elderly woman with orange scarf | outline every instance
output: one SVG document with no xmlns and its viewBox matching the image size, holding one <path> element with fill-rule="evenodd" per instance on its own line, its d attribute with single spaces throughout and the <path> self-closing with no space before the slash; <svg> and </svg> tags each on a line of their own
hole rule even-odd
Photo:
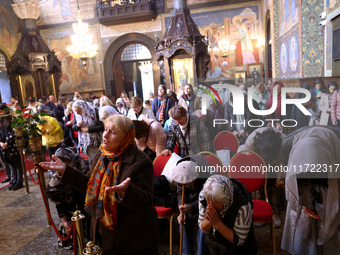
<svg viewBox="0 0 340 255">
<path fill-rule="evenodd" d="M 128 117 L 120 115 L 114 115 L 105 120 L 105 130 L 103 134 L 103 141 L 93 162 L 91 171 L 88 176 L 65 164 L 57 157 L 53 156 L 56 162 L 43 162 L 39 164 L 44 168 L 57 171 L 61 177 L 61 181 L 81 191 L 86 192 L 85 209 L 92 215 L 91 222 L 91 238 L 103 248 L 103 254 L 132 254 L 137 255 L 152 254 L 158 254 L 157 243 L 159 233 L 157 215 L 153 202 L 153 167 L 151 161 L 143 152 L 139 151 L 134 141 L 135 135 L 135 129 L 133 123 Z"/>
</svg>

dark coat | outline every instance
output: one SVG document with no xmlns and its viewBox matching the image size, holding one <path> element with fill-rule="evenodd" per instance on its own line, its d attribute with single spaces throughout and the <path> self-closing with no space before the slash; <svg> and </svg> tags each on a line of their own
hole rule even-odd
<svg viewBox="0 0 340 255">
<path fill-rule="evenodd" d="M 13 128 L 11 128 L 11 124 L 9 123 L 8 127 L 7 125 L 1 126 L 0 131 L 0 142 L 7 143 L 7 149 L 5 150 L 0 147 L 1 157 L 4 162 L 9 161 L 13 162 L 14 161 L 18 160 L 19 154 L 18 147 L 17 149 L 14 132 Z"/>
<path fill-rule="evenodd" d="M 91 224 L 91 238 L 99 243 L 103 249 L 104 254 L 143 254 L 143 251 L 157 245 L 159 231 L 157 213 L 153 203 L 154 194 L 153 193 L 153 166 L 151 160 L 142 152 L 138 150 L 137 146 L 133 143 L 130 147 L 128 147 L 123 155 L 121 169 L 119 175 L 119 183 L 123 182 L 126 178 L 130 177 L 131 181 L 122 201 L 118 205 L 118 213 L 117 228 L 113 231 L 108 229 L 98 221 L 96 220 L 95 215 L 92 215 Z M 91 170 L 88 176 L 68 166 L 65 171 L 61 181 L 69 185 L 82 192 L 86 192 L 88 179 L 101 155 L 100 150 L 94 158 Z"/>
<path fill-rule="evenodd" d="M 175 106 L 175 104 L 173 100 L 169 97 L 168 96 L 165 100 L 165 102 L 163 110 L 163 120 L 162 125 L 164 125 L 165 121 L 166 121 L 170 118 L 169 117 L 168 113 L 171 108 Z M 158 111 L 161 106 L 162 102 L 157 96 L 153 101 L 151 110 L 152 110 L 157 120 L 159 120 L 160 111 L 159 113 Z"/>
<path fill-rule="evenodd" d="M 78 142 L 78 138 L 76 137 L 74 137 L 73 131 L 72 129 L 73 125 L 68 126 L 67 123 L 68 122 L 71 120 L 71 114 L 67 115 L 69 116 L 65 116 L 64 127 L 64 140 L 67 140 L 69 142 L 70 139 L 77 148 Z M 75 119 L 74 117 L 74 121 L 76 121 Z"/>
</svg>

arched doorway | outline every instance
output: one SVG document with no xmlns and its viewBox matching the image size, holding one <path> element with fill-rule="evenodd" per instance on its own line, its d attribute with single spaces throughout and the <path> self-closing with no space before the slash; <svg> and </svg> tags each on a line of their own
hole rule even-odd
<svg viewBox="0 0 340 255">
<path fill-rule="evenodd" d="M 12 96 L 10 84 L 10 82 L 7 75 L 7 69 L 6 64 L 8 61 L 7 57 L 4 53 L 4 52 L 0 50 L 0 102 L 3 103 L 10 103 L 10 99 Z"/>
<path fill-rule="evenodd" d="M 160 69 L 156 59 L 154 48 L 156 43 L 153 39 L 145 35 L 136 33 L 132 33 L 121 36 L 111 44 L 106 52 L 104 60 L 105 88 L 107 96 L 112 96 L 116 98 L 120 97 L 120 93 L 125 89 L 129 96 L 138 94 L 139 97 L 147 99 L 150 91 L 156 91 L 156 87 L 160 84 Z"/>
<path fill-rule="evenodd" d="M 144 100 L 148 98 L 150 92 L 154 93 L 153 75 L 152 68 L 152 57 L 150 52 L 147 47 L 138 43 L 134 43 L 129 45 L 124 48 L 122 53 L 120 62 L 121 68 L 123 90 L 125 90 L 129 97 L 135 96 L 137 95 Z M 117 58 L 118 61 L 118 55 Z"/>
</svg>

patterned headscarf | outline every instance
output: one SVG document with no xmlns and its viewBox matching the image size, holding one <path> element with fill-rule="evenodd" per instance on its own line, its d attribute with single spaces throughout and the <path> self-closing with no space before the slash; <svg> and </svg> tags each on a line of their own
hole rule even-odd
<svg viewBox="0 0 340 255">
<path fill-rule="evenodd" d="M 107 151 L 101 144 L 100 149 L 102 153 L 93 171 L 88 183 L 85 202 L 85 210 L 91 213 L 96 213 L 96 218 L 100 220 L 108 229 L 113 230 L 117 227 L 117 203 L 115 193 L 108 193 L 104 190 L 107 185 L 109 187 L 118 185 L 118 179 L 122 161 L 122 156 L 127 148 L 134 142 L 135 136 L 135 126 L 132 124 L 124 138 L 120 144 L 118 150 L 115 152 Z M 104 157 L 106 157 L 109 161 L 107 168 L 105 168 Z"/>
<path fill-rule="evenodd" d="M 94 107 L 82 100 L 78 100 L 73 103 L 72 108 L 77 122 L 84 121 L 84 126 L 88 127 L 92 127 L 96 125 L 97 125 L 97 115 Z M 100 144 L 101 140 L 101 132 L 96 132 L 90 133 L 86 132 L 84 133 L 80 131 L 78 133 L 79 144 L 84 152 L 86 152 L 88 146 L 97 146 Z M 75 108 L 76 106 L 82 110 L 82 114 L 80 115 L 76 113 Z"/>
<path fill-rule="evenodd" d="M 216 182 L 220 185 L 221 185 L 225 194 L 225 201 L 222 209 L 219 213 L 222 219 L 233 202 L 234 191 L 234 187 L 232 181 L 227 177 L 220 175 L 211 175 L 207 180 L 205 185 L 204 186 L 206 185 L 208 181 L 212 181 Z M 204 196 L 206 199 L 205 193 Z"/>
</svg>

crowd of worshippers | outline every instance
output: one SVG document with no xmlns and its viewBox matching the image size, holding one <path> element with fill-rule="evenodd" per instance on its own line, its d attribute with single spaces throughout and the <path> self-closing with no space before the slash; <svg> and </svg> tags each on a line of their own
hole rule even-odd
<svg viewBox="0 0 340 255">
<path fill-rule="evenodd" d="M 44 111 L 50 114 L 43 117 L 46 121 L 41 127 L 43 145 L 47 147 L 52 160 L 40 164 L 51 172 L 46 194 L 55 203 L 61 221 L 60 232 L 66 236 L 70 230 L 72 213 L 77 209 L 88 215 L 85 228 L 86 237 L 93 240 L 103 248 L 103 254 L 158 254 L 159 226 L 155 206 L 179 207 L 178 223 L 183 226 L 183 254 L 257 254 L 258 249 L 253 227 L 251 197 L 242 183 L 221 175 L 214 175 L 206 179 L 200 179 L 189 162 L 199 165 L 209 164 L 204 157 L 197 153 L 204 151 L 213 151 L 213 140 L 220 131 L 227 130 L 236 135 L 243 149 L 257 152 L 267 164 L 277 165 L 286 164 L 340 164 L 340 94 L 337 82 L 330 81 L 327 88 L 317 79 L 313 88 L 302 86 L 310 90 L 312 97 L 304 106 L 312 115 L 307 116 L 294 106 L 288 108 L 285 116 L 281 115 L 281 89 L 284 84 L 277 80 L 268 87 L 261 83 L 256 84 L 253 96 L 253 104 L 256 109 L 270 109 L 273 103 L 273 89 L 278 87 L 277 108 L 270 116 L 259 116 L 264 119 L 268 118 L 278 120 L 265 127 L 255 128 L 247 125 L 248 119 L 257 118 L 245 107 L 245 115 L 233 115 L 233 96 L 225 90 L 218 91 L 222 99 L 222 105 L 216 100 L 211 99 L 207 115 L 201 113 L 201 100 L 190 84 L 183 86 L 183 93 L 179 97 L 163 85 L 159 85 L 157 98 L 152 93 L 144 102 L 137 96 L 129 98 L 124 90 L 114 104 L 108 97 L 84 99 L 76 92 L 72 101 L 62 97 L 56 103 L 53 95 L 36 101 L 31 97 L 27 108 L 34 112 Z M 331 254 L 340 248 L 340 182 L 330 175 L 323 179 L 297 179 L 298 173 L 289 173 L 269 180 L 267 187 L 276 227 L 281 227 L 282 214 L 286 212 L 281 248 L 292 254 Z M 7 178 L 3 182 L 11 182 L 10 189 L 17 190 L 23 186 L 21 165 L 15 159 L 17 153 L 9 118 L 1 117 L 1 158 L 5 166 Z M 161 176 L 154 178 L 152 161 L 161 154 L 166 156 L 174 151 L 176 146 L 181 159 L 172 172 L 190 182 L 182 205 L 182 183 L 170 183 Z M 212 128 L 213 119 L 224 119 L 238 123 L 245 121 L 245 125 L 221 125 L 217 128 Z M 286 129 L 279 123 L 287 118 L 297 120 L 298 127 Z M 59 241 L 59 245 L 69 250 L 73 243 Z M 7 104 L 0 105 L 0 115 L 6 114 Z M 17 107 L 17 101 L 13 98 L 10 107 Z"/>
</svg>

